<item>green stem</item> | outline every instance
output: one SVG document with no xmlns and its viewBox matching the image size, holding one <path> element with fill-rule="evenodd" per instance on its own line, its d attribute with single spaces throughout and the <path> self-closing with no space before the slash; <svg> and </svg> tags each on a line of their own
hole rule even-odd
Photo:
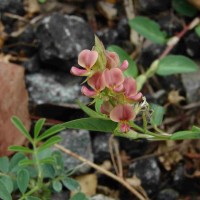
<svg viewBox="0 0 200 200">
<path fill-rule="evenodd" d="M 30 195 L 37 191 L 39 188 L 39 186 L 37 185 L 28 192 L 24 194 L 23 195 L 19 200 L 21 200 L 25 199 Z"/>
<path fill-rule="evenodd" d="M 152 132 L 148 130 L 144 130 L 144 129 L 137 125 L 133 122 L 131 124 L 132 128 L 133 128 L 139 131 L 152 136 L 157 137 L 155 138 L 160 139 L 169 140 L 170 138 L 170 134 L 169 136 L 167 135 L 163 135 L 155 133 Z"/>
</svg>

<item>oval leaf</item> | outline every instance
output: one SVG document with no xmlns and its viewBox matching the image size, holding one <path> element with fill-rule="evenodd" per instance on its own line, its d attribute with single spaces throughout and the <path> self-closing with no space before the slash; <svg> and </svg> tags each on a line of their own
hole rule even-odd
<svg viewBox="0 0 200 200">
<path fill-rule="evenodd" d="M 7 173 L 9 170 L 9 161 L 8 157 L 1 157 L 0 160 L 0 171 L 4 173 Z"/>
<path fill-rule="evenodd" d="M 11 193 L 13 190 L 13 182 L 10 176 L 2 176 L 0 180 L 1 183 L 4 184 L 9 193 Z"/>
<path fill-rule="evenodd" d="M 36 123 L 34 127 L 34 138 L 37 138 L 44 124 L 46 119 L 42 118 L 43 119 L 39 119 Z"/>
<path fill-rule="evenodd" d="M 172 6 L 176 12 L 180 14 L 185 16 L 192 17 L 197 13 L 197 9 L 190 4 L 189 3 L 187 0 L 172 0 Z"/>
<path fill-rule="evenodd" d="M 76 190 L 80 190 L 80 186 L 78 182 L 76 180 L 69 177 L 66 177 L 62 179 L 62 182 L 64 186 L 68 189 L 72 191 Z"/>
<path fill-rule="evenodd" d="M 30 141 L 32 141 L 32 139 L 28 131 L 25 126 L 24 126 L 22 122 L 18 117 L 14 116 L 11 118 L 11 121 L 20 132 Z"/>
<path fill-rule="evenodd" d="M 70 198 L 70 200 L 89 200 L 84 193 L 80 192 L 77 193 Z"/>
<path fill-rule="evenodd" d="M 83 118 L 81 119 L 73 120 L 62 124 L 63 127 L 73 129 L 83 129 L 92 131 L 107 132 L 112 132 L 116 129 L 117 125 L 117 123 L 110 120 L 101 119 L 93 118 Z"/>
<path fill-rule="evenodd" d="M 53 189 L 57 192 L 60 192 L 62 189 L 62 185 L 60 181 L 55 180 L 55 182 L 54 180 L 52 185 Z"/>
<path fill-rule="evenodd" d="M 12 172 L 16 172 L 19 168 L 19 162 L 24 159 L 27 159 L 25 155 L 23 153 L 19 152 L 17 153 L 11 158 L 10 163 L 9 170 Z"/>
<path fill-rule="evenodd" d="M 116 45 L 110 45 L 107 49 L 108 51 L 112 51 L 117 53 L 119 56 L 121 63 L 125 60 L 127 60 L 129 62 L 129 66 L 127 70 L 124 73 L 125 76 L 137 77 L 138 73 L 137 67 L 135 62 L 130 57 L 123 49 Z"/>
<path fill-rule="evenodd" d="M 17 183 L 18 187 L 21 192 L 21 193 L 25 193 L 27 189 L 29 182 L 30 178 L 29 173 L 26 169 L 20 169 L 22 170 L 18 171 L 17 176 Z"/>
<path fill-rule="evenodd" d="M 12 198 L 4 183 L 3 184 L 0 180 L 0 198 L 4 200 L 12 200 Z"/>
<path fill-rule="evenodd" d="M 167 40 L 166 39 L 166 33 L 160 30 L 160 28 L 159 24 L 152 20 L 146 17 L 138 16 L 133 19 L 129 21 L 130 27 L 146 38 L 155 43 L 160 44 L 165 44 Z"/>
<path fill-rule="evenodd" d="M 161 124 L 163 120 L 163 117 L 165 113 L 165 111 L 164 107 L 154 104 L 149 105 L 151 106 L 151 108 L 153 111 L 151 119 L 151 124 L 157 126 Z"/>
<path fill-rule="evenodd" d="M 197 64 L 190 59 L 184 56 L 180 55 L 169 55 L 164 58 L 158 63 L 158 67 L 156 73 L 163 76 L 175 74 L 180 73 L 185 73 L 194 72 L 198 70 L 198 68 Z"/>
</svg>

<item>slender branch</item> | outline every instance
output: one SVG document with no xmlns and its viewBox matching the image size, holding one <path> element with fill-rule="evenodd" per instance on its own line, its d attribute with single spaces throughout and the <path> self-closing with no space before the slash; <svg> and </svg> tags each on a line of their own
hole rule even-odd
<svg viewBox="0 0 200 200">
<path fill-rule="evenodd" d="M 149 198 L 147 197 L 143 197 L 139 192 L 123 179 L 122 178 L 117 176 L 109 171 L 103 168 L 88 160 L 73 152 L 68 149 L 67 149 L 60 145 L 56 144 L 54 146 L 58 149 L 71 156 L 87 164 L 93 168 L 108 176 L 113 179 L 120 183 L 125 187 L 132 193 L 140 200 L 149 200 Z"/>
</svg>

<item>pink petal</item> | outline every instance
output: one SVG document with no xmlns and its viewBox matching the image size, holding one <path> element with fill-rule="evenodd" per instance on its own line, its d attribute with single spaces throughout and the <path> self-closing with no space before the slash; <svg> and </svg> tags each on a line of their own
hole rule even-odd
<svg viewBox="0 0 200 200">
<path fill-rule="evenodd" d="M 136 85 L 136 81 L 132 78 L 125 78 L 124 82 L 123 83 L 126 97 L 127 96 L 135 95 L 137 91 L 135 90 L 137 89 Z"/>
<path fill-rule="evenodd" d="M 88 75 L 88 71 L 84 69 L 80 69 L 76 67 L 73 66 L 70 71 L 70 73 L 76 76 L 87 76 Z"/>
<path fill-rule="evenodd" d="M 96 62 L 98 58 L 98 52 L 94 50 L 91 51 L 86 49 L 86 50 L 81 51 L 81 52 L 78 57 L 78 64 L 84 68 L 91 68 Z"/>
<path fill-rule="evenodd" d="M 109 69 L 104 70 L 104 74 L 105 82 L 106 86 L 109 87 L 113 88 L 118 86 L 122 84 L 124 80 L 124 76 L 122 72 L 119 68 L 113 68 L 109 70 Z"/>
<path fill-rule="evenodd" d="M 103 102 L 103 103 L 100 108 L 101 113 L 108 115 L 109 115 L 111 111 L 113 108 L 113 106 L 108 102 L 110 101 L 107 101 Z"/>
<path fill-rule="evenodd" d="M 124 60 L 119 68 L 123 71 L 124 71 L 129 68 L 128 67 L 129 64 L 127 60 Z"/>
<path fill-rule="evenodd" d="M 88 78 L 88 83 L 94 90 L 101 91 L 105 88 L 105 84 L 104 77 L 102 73 L 103 72 L 99 72 L 95 73 L 89 80 Z"/>
<path fill-rule="evenodd" d="M 96 92 L 87 88 L 88 87 L 82 86 L 81 90 L 82 94 L 88 97 L 94 97 L 96 94 Z"/>
<path fill-rule="evenodd" d="M 114 52 L 111 52 L 107 51 L 106 54 L 107 61 L 106 65 L 106 69 L 107 67 L 109 69 L 118 67 L 120 62 L 119 56 Z"/>
<path fill-rule="evenodd" d="M 137 93 L 137 94 L 133 96 L 129 96 L 129 100 L 130 99 L 134 101 L 139 101 L 142 97 L 143 96 L 141 92 Z"/>
<path fill-rule="evenodd" d="M 122 105 L 121 103 L 121 105 L 117 105 L 110 113 L 110 118 L 111 120 L 116 122 L 125 121 L 133 120 L 135 117 L 135 112 L 134 114 L 133 109 L 131 105 L 127 104 Z"/>
</svg>

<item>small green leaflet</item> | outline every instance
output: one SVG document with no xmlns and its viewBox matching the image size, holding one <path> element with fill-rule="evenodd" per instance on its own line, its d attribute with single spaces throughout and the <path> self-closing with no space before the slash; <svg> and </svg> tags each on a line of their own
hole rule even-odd
<svg viewBox="0 0 200 200">
<path fill-rule="evenodd" d="M 163 107 L 159 105 L 154 104 L 150 104 L 150 106 L 153 111 L 151 119 L 151 124 L 155 126 L 158 126 L 162 123 L 164 114 L 165 114 L 165 110 L 164 107 Z"/>
<path fill-rule="evenodd" d="M 129 21 L 129 23 L 130 27 L 146 38 L 153 42 L 157 44 L 165 44 L 167 40 L 166 39 L 166 33 L 160 30 L 160 28 L 159 24 L 152 20 L 146 17 L 140 16 L 138 16 L 133 19 Z"/>
<path fill-rule="evenodd" d="M 62 182 L 65 187 L 71 191 L 75 191 L 76 189 L 76 191 L 80 190 L 80 186 L 78 182 L 76 180 L 69 177 L 66 177 L 62 179 Z"/>
<path fill-rule="evenodd" d="M 43 119 L 39 119 L 36 123 L 34 127 L 34 138 L 37 138 L 44 124 L 46 119 L 42 118 Z"/>
<path fill-rule="evenodd" d="M 22 122 L 18 117 L 14 116 L 11 118 L 11 121 L 20 132 L 31 142 L 32 142 L 32 138 L 31 138 L 30 134 L 26 128 L 23 124 Z"/>
<path fill-rule="evenodd" d="M 62 125 L 64 128 L 77 129 L 83 129 L 92 131 L 107 132 L 112 132 L 116 129 L 117 125 L 117 123 L 110 120 L 101 119 L 95 118 L 83 118 L 81 119 L 73 120 L 62 124 Z"/>
<path fill-rule="evenodd" d="M 158 75 L 165 76 L 180 73 L 185 73 L 194 72 L 198 70 L 198 68 L 197 64 L 190 59 L 184 56 L 180 55 L 170 55 L 165 57 L 158 63 L 158 67 L 156 72 Z"/>
<path fill-rule="evenodd" d="M 7 173 L 9 170 L 9 161 L 8 157 L 1 157 L 0 160 L 0 171 L 4 173 Z"/>
<path fill-rule="evenodd" d="M 5 186 L 9 193 L 12 193 L 14 187 L 13 186 L 13 182 L 10 176 L 3 176 L 0 178 L 0 182 L 5 185 Z"/>
<path fill-rule="evenodd" d="M 0 181 L 0 198 L 4 200 L 12 200 L 12 198 L 4 183 Z"/>
<path fill-rule="evenodd" d="M 9 171 L 12 172 L 16 172 L 19 168 L 19 162 L 23 160 L 24 159 L 26 159 L 26 157 L 23 153 L 19 152 L 18 152 L 11 158 L 10 162 Z"/>
<path fill-rule="evenodd" d="M 197 9 L 190 4 L 187 0 L 172 0 L 172 6 L 176 12 L 180 14 L 185 16 L 192 17 L 196 14 L 197 14 Z"/>
<path fill-rule="evenodd" d="M 29 182 L 30 178 L 29 172 L 25 169 L 20 169 L 22 170 L 18 171 L 17 176 L 17 184 L 21 193 L 25 193 L 28 187 Z"/>
<path fill-rule="evenodd" d="M 56 180 L 54 180 L 52 185 L 54 190 L 57 192 L 60 192 L 62 189 L 62 183 L 60 181 Z"/>
<path fill-rule="evenodd" d="M 9 149 L 11 151 L 16 151 L 26 153 L 33 153 L 33 150 L 30 149 L 26 147 L 22 146 L 10 146 Z"/>
<path fill-rule="evenodd" d="M 198 127 L 193 126 L 191 130 L 181 131 L 176 132 L 169 138 L 173 140 L 177 140 L 192 139 L 200 139 L 200 128 Z"/>
<path fill-rule="evenodd" d="M 107 49 L 108 51 L 112 51 L 117 53 L 120 59 L 121 64 L 124 60 L 127 60 L 129 64 L 129 67 L 128 68 L 124 73 L 125 76 L 134 77 L 134 78 L 137 77 L 138 73 L 137 67 L 135 62 L 130 57 L 123 49 L 116 45 L 110 45 Z"/>
<path fill-rule="evenodd" d="M 70 198 L 70 200 L 89 200 L 84 193 L 80 192 L 77 193 Z"/>
</svg>

